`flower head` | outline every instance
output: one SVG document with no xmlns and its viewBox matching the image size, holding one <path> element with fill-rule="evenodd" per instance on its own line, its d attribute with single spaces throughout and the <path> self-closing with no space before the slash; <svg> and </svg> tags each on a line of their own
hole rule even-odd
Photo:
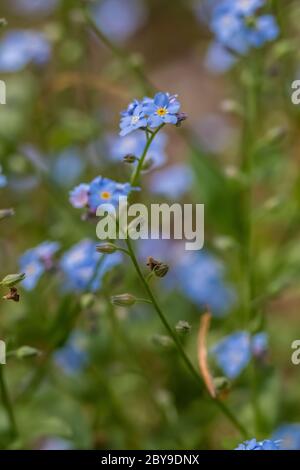
<svg viewBox="0 0 300 470">
<path fill-rule="evenodd" d="M 59 248 L 59 244 L 55 242 L 50 242 L 46 241 L 36 247 L 26 251 L 20 258 L 20 268 L 26 275 L 25 279 L 22 282 L 23 287 L 27 290 L 32 290 L 36 285 L 40 278 L 44 272 L 50 270 L 53 266 L 53 255 L 57 252 Z"/>
<path fill-rule="evenodd" d="M 278 441 L 268 440 L 264 440 L 259 442 L 254 438 L 252 439 L 244 442 L 238 445 L 235 450 L 280 450 L 280 446 Z"/>
<path fill-rule="evenodd" d="M 99 176 L 92 181 L 89 187 L 88 198 L 88 205 L 92 211 L 96 211 L 98 206 L 105 203 L 110 204 L 117 208 L 120 196 L 127 196 L 133 190 L 132 186 L 128 183 L 118 183 L 110 179 Z"/>
<path fill-rule="evenodd" d="M 177 114 L 179 111 L 181 106 L 178 100 L 176 95 L 171 95 L 168 93 L 163 93 L 161 92 L 156 94 L 153 100 L 148 103 L 146 103 L 144 107 L 145 111 L 148 116 L 148 124 L 150 128 L 155 128 L 167 123 L 173 124 L 177 124 L 178 120 Z"/>
<path fill-rule="evenodd" d="M 127 109 L 121 113 L 120 130 L 121 128 L 120 135 L 125 136 L 131 132 L 140 128 L 147 128 L 147 120 L 145 112 L 143 102 L 135 100 L 131 103 L 130 103 Z"/>
</svg>

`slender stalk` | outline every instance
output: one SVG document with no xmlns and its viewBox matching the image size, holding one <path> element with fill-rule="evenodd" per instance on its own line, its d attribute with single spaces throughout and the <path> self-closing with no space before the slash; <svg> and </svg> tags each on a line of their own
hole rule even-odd
<svg viewBox="0 0 300 470">
<path fill-rule="evenodd" d="M 147 132 L 147 141 L 142 154 L 138 161 L 138 163 L 135 170 L 132 175 L 131 180 L 131 185 L 133 186 L 137 184 L 139 180 L 143 165 L 149 149 L 155 137 L 164 125 L 165 124 L 162 124 L 153 132 L 149 135 Z"/>
<path fill-rule="evenodd" d="M 200 376 L 197 372 L 187 355 L 178 337 L 169 324 L 154 295 L 141 270 L 135 255 L 129 236 L 126 241 L 131 260 L 149 298 L 159 317 L 167 331 L 173 340 L 182 359 L 185 364 L 193 376 L 201 390 L 205 391 L 202 380 Z M 231 422 L 234 426 L 240 432 L 243 437 L 247 438 L 248 436 L 246 429 L 243 426 L 232 413 L 223 402 L 218 399 L 212 399 L 213 404 L 214 402 L 218 407 Z"/>
<path fill-rule="evenodd" d="M 0 391 L 2 402 L 7 414 L 10 425 L 11 437 L 13 438 L 17 437 L 18 433 L 18 431 L 16 421 L 12 404 L 9 395 L 6 385 L 4 374 L 4 370 L 3 365 L 0 365 Z"/>
<path fill-rule="evenodd" d="M 151 94 L 155 89 L 146 76 L 141 66 L 142 65 L 123 49 L 109 39 L 103 32 L 95 22 L 87 8 L 83 8 L 84 17 L 88 25 L 101 42 L 118 58 L 124 67 L 131 74 L 135 77 L 141 88 L 146 94 Z"/>
</svg>

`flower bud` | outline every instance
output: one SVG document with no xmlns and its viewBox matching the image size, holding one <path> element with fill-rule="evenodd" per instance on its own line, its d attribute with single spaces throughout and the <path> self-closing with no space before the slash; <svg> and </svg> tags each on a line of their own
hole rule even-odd
<svg viewBox="0 0 300 470">
<path fill-rule="evenodd" d="M 189 116 L 185 113 L 182 112 L 177 114 L 177 120 L 176 127 L 180 127 L 183 121 L 185 121 L 188 117 Z"/>
<path fill-rule="evenodd" d="M 35 348 L 28 346 L 25 345 L 12 352 L 12 356 L 13 355 L 19 359 L 22 359 L 30 357 L 34 357 L 40 355 L 40 351 Z"/>
<path fill-rule="evenodd" d="M 123 161 L 126 163 L 131 164 L 135 163 L 138 159 L 135 155 L 131 154 L 128 154 L 124 156 Z"/>
<path fill-rule="evenodd" d="M 134 305 L 136 302 L 136 298 L 132 295 L 128 293 L 123 294 L 117 295 L 111 297 L 111 303 L 116 306 L 120 306 L 125 307 Z"/>
<path fill-rule="evenodd" d="M 112 254 L 116 252 L 117 251 L 117 247 L 112 243 L 102 243 L 96 247 L 96 251 L 103 254 Z"/>
<path fill-rule="evenodd" d="M 11 274 L 4 277 L 0 283 L 0 285 L 6 286 L 9 287 L 13 287 L 25 278 L 25 273 L 20 273 L 16 274 Z"/>
<path fill-rule="evenodd" d="M 149 268 L 157 277 L 162 278 L 167 274 L 169 270 L 169 266 L 166 264 L 160 261 L 156 260 L 152 257 L 148 257 L 147 261 L 147 265 Z"/>
<path fill-rule="evenodd" d="M 191 329 L 191 325 L 186 321 L 182 320 L 178 322 L 175 328 L 178 334 L 183 335 L 181 336 L 189 334 Z"/>
<path fill-rule="evenodd" d="M 217 377 L 213 378 L 213 381 L 216 392 L 218 398 L 222 399 L 226 399 L 229 393 L 231 388 L 231 384 L 229 380 L 225 377 Z"/>
</svg>

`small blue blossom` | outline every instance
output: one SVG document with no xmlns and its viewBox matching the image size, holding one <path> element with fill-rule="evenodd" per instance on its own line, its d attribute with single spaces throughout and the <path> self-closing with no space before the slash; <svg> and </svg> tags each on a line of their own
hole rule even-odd
<svg viewBox="0 0 300 470">
<path fill-rule="evenodd" d="M 228 378 L 233 379 L 237 377 L 248 364 L 251 358 L 251 351 L 250 336 L 247 332 L 241 331 L 224 338 L 224 339 L 211 349 L 211 351 L 215 358 L 219 366 Z"/>
<path fill-rule="evenodd" d="M 146 116 L 143 102 L 140 102 L 136 100 L 128 105 L 127 110 L 121 112 L 120 130 L 120 136 L 124 136 L 135 130 L 142 128 L 147 128 L 147 118 Z"/>
<path fill-rule="evenodd" d="M 110 179 L 99 176 L 94 179 L 91 183 L 89 187 L 88 203 L 89 207 L 92 211 L 96 211 L 98 206 L 102 204 L 110 204 L 117 208 L 120 196 L 128 196 L 131 191 L 136 189 L 128 183 L 118 183 Z"/>
<path fill-rule="evenodd" d="M 279 29 L 275 19 L 272 15 L 264 15 L 259 17 L 255 21 L 254 26 L 250 28 L 247 32 L 247 37 L 249 44 L 255 47 L 259 47 L 263 45 L 267 42 L 273 41 L 278 37 L 279 33 Z"/>
<path fill-rule="evenodd" d="M 242 331 L 238 331 L 226 337 L 211 349 L 211 352 L 214 356 L 217 363 L 227 377 L 234 380 L 247 366 L 253 356 L 257 358 L 263 357 L 267 350 L 267 334 L 262 332 L 257 334 L 252 337 L 248 332 Z"/>
<path fill-rule="evenodd" d="M 126 40 L 142 27 L 147 18 L 147 10 L 143 0 L 101 0 L 101 2 L 95 5 L 92 10 L 96 23 L 106 35 L 115 41 L 122 42 Z"/>
<path fill-rule="evenodd" d="M 142 133 L 133 133 L 122 138 L 118 136 L 110 136 L 108 140 L 109 153 L 112 159 L 121 160 L 125 155 L 132 154 L 137 157 L 141 156 L 146 144 L 146 134 L 141 132 Z M 159 167 L 165 163 L 167 159 L 166 151 L 167 137 L 163 132 L 160 132 L 152 142 L 149 148 L 145 162 L 152 161 L 151 169 Z"/>
<path fill-rule="evenodd" d="M 177 115 L 179 111 L 181 106 L 178 100 L 176 95 L 171 95 L 168 93 L 163 93 L 161 92 L 156 94 L 153 100 L 145 104 L 144 107 L 145 111 L 148 116 L 148 125 L 152 128 L 156 128 L 163 124 L 169 123 L 172 124 L 177 124 L 178 120 L 178 116 Z"/>
<path fill-rule="evenodd" d="M 82 183 L 75 187 L 70 193 L 70 197 L 69 199 L 71 203 L 74 208 L 83 208 L 88 206 L 88 201 L 89 185 L 84 183 Z"/>
<path fill-rule="evenodd" d="M 280 450 L 280 443 L 277 441 L 269 440 L 265 440 L 258 442 L 255 438 L 250 440 L 249 440 L 242 443 L 238 445 L 235 450 L 260 450 L 264 451 L 269 450 Z"/>
<path fill-rule="evenodd" d="M 51 168 L 51 172 L 55 181 L 62 186 L 69 187 L 73 185 L 78 179 L 82 172 L 84 168 L 84 163 L 79 151 L 75 148 L 69 148 L 54 156 L 53 157 L 54 162 Z"/>
<path fill-rule="evenodd" d="M 96 249 L 97 243 L 87 239 L 86 239 L 81 241 L 68 250 L 63 256 L 60 261 L 60 266 L 65 278 L 65 284 L 64 286 L 66 290 L 91 291 L 96 291 L 101 285 L 102 279 L 106 272 L 121 262 L 122 258 L 121 253 L 115 253 L 107 256 L 97 253 Z"/>
<path fill-rule="evenodd" d="M 87 343 L 87 338 L 80 331 L 74 331 L 65 345 L 54 353 L 54 360 L 57 365 L 68 375 L 73 375 L 77 373 L 82 371 L 88 362 Z"/>
<path fill-rule="evenodd" d="M 51 53 L 51 48 L 49 42 L 43 34 L 35 31 L 25 30 L 14 30 L 5 34 L 0 43 L 0 72 L 16 72 L 21 70 L 31 63 L 38 65 L 43 65 L 48 61 Z"/>
<path fill-rule="evenodd" d="M 36 285 L 40 278 L 44 272 L 50 270 L 53 266 L 53 255 L 57 252 L 59 248 L 59 244 L 55 242 L 50 242 L 46 241 L 36 247 L 26 251 L 20 258 L 20 268 L 22 272 L 25 272 L 26 278 L 22 282 L 23 287 L 27 290 L 32 290 Z"/>
<path fill-rule="evenodd" d="M 178 280 L 179 287 L 185 294 L 189 298 L 198 305 L 202 307 L 207 306 L 211 309 L 213 314 L 217 316 L 225 316 L 234 304 L 236 296 L 232 288 L 224 281 L 224 270 L 222 264 L 212 255 L 202 250 L 201 252 L 185 252 L 178 260 L 176 264 L 176 273 Z"/>
<path fill-rule="evenodd" d="M 291 424 L 284 424 L 279 427 L 272 435 L 272 439 L 276 440 L 280 440 L 281 442 L 280 448 L 283 450 L 300 450 L 300 423 L 295 423 Z"/>
<path fill-rule="evenodd" d="M 160 171 L 153 174 L 150 180 L 149 187 L 152 192 L 158 194 L 165 196 L 171 199 L 178 199 L 190 190 L 191 186 L 193 182 L 193 174 L 191 170 L 187 165 L 181 164 L 177 164 Z"/>
</svg>

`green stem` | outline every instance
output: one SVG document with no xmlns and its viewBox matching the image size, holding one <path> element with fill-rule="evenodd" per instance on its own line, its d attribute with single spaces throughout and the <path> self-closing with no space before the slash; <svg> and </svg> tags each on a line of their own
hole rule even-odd
<svg viewBox="0 0 300 470">
<path fill-rule="evenodd" d="M 161 124 L 155 131 L 150 134 L 150 138 L 147 133 L 147 141 L 142 154 L 140 158 L 139 159 L 138 163 L 134 172 L 132 175 L 131 180 L 130 182 L 132 186 L 134 186 L 138 183 L 143 166 L 146 157 L 151 144 L 157 134 L 161 129 L 164 125 L 165 124 Z"/>
<path fill-rule="evenodd" d="M 149 94 L 153 93 L 155 89 L 146 76 L 142 68 L 140 63 L 135 58 L 128 54 L 126 50 L 123 49 L 114 43 L 103 33 L 99 27 L 95 22 L 92 17 L 88 9 L 84 8 L 83 10 L 84 16 L 88 25 L 101 42 L 118 58 L 124 67 L 131 74 L 135 77 L 140 86 L 144 93 Z"/>
<path fill-rule="evenodd" d="M 11 433 L 12 438 L 13 438 L 17 437 L 18 433 L 17 425 L 16 422 L 13 408 L 8 392 L 5 381 L 3 365 L 0 365 L 0 388 L 1 398 L 9 420 Z"/>
<path fill-rule="evenodd" d="M 169 324 L 158 303 L 154 295 L 141 270 L 137 260 L 129 238 L 127 238 L 126 241 L 128 249 L 129 254 L 136 271 L 153 305 L 159 317 L 167 331 L 173 340 L 182 359 L 185 364 L 202 390 L 204 389 L 203 383 L 201 378 L 194 367 L 190 360 L 186 354 L 180 341 L 178 337 Z M 247 432 L 243 426 L 236 418 L 223 402 L 217 399 L 214 399 L 210 397 L 212 400 L 227 417 L 235 427 L 241 433 L 243 437 L 248 438 Z"/>
</svg>

